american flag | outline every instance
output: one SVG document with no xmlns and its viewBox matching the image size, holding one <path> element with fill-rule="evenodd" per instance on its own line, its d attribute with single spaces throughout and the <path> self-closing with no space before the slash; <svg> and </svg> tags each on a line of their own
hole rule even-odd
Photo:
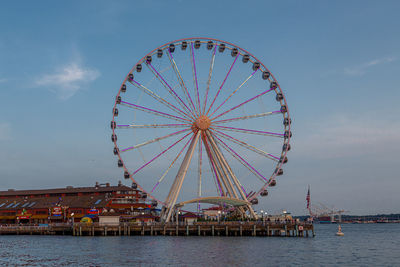
<svg viewBox="0 0 400 267">
<path fill-rule="evenodd" d="M 309 209 L 310 203 L 310 185 L 308 188 L 307 198 L 306 196 L 307 204 L 307 209 Z"/>
</svg>

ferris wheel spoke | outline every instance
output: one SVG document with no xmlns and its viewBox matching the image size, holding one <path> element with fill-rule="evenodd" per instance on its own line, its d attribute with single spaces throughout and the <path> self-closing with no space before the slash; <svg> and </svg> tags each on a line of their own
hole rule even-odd
<svg viewBox="0 0 400 267">
<path fill-rule="evenodd" d="M 218 175 L 214 160 L 213 161 L 213 156 L 212 156 L 210 147 L 206 138 L 204 136 L 203 141 L 205 147 L 209 162 L 211 171 L 213 175 L 214 179 L 217 188 L 217 192 L 219 190 L 220 195 L 223 196 L 225 195 L 225 192 L 224 192 L 220 182 L 219 175 Z"/>
<path fill-rule="evenodd" d="M 217 92 L 217 93 L 213 99 L 213 101 L 212 101 L 210 106 L 207 111 L 207 116 L 208 114 L 219 94 L 226 81 L 228 77 L 240 54 L 238 53 L 233 62 L 231 65 L 230 69 L 229 70 Z"/>
<path fill-rule="evenodd" d="M 185 108 L 195 116 L 188 106 L 185 103 L 173 89 L 166 81 L 162 76 L 153 66 L 150 62 L 146 62 L 146 65 L 151 67 L 149 68 L 154 71 L 153 73 L 157 78 L 160 82 L 175 99 L 181 106 Z"/>
<path fill-rule="evenodd" d="M 195 116 L 195 115 L 193 112 L 193 111 L 197 113 L 197 112 L 192 99 L 186 86 L 180 73 L 177 65 L 172 54 L 171 53 L 168 48 L 168 53 L 169 59 L 179 83 L 185 97 L 187 101 L 193 110 L 191 113 Z"/>
<path fill-rule="evenodd" d="M 258 176 L 256 172 L 253 170 L 240 158 L 227 148 L 224 146 L 222 146 L 227 152 L 241 164 L 247 169 L 256 177 L 262 182 L 265 183 L 265 182 L 262 178 Z M 246 191 L 242 185 L 241 187 L 244 192 L 246 192 Z M 246 199 L 247 197 L 247 192 L 246 194 Z"/>
<path fill-rule="evenodd" d="M 238 128 L 234 127 L 222 126 L 216 125 L 212 125 L 211 129 L 212 128 L 215 127 L 225 130 L 229 131 L 246 133 L 258 135 L 262 135 L 276 137 L 283 138 L 284 136 L 284 134 L 275 133 L 271 132 L 263 131 L 248 129 Z"/>
<path fill-rule="evenodd" d="M 202 180 L 202 141 L 203 140 L 199 139 L 199 150 L 198 155 L 199 153 L 198 172 L 198 197 L 200 198 L 202 194 L 202 190 L 201 186 Z"/>
<path fill-rule="evenodd" d="M 136 170 L 132 173 L 132 177 L 134 175 L 147 166 L 155 160 L 165 153 L 180 142 L 187 137 L 190 133 L 190 132 L 184 136 L 177 141 L 171 145 L 166 149 L 161 152 L 149 161 Z"/>
<path fill-rule="evenodd" d="M 213 120 L 226 114 L 246 104 L 264 95 L 269 92 L 275 90 L 273 89 L 269 89 L 245 101 L 222 113 L 211 119 L 212 120 Z"/>
<path fill-rule="evenodd" d="M 210 65 L 208 78 L 207 83 L 206 91 L 204 99 L 203 108 L 203 113 L 204 115 L 205 111 L 207 104 L 207 100 L 210 87 L 211 79 L 214 66 L 216 50 L 217 48 L 217 44 L 215 44 L 214 49 L 212 56 Z"/>
<path fill-rule="evenodd" d="M 176 128 L 189 127 L 192 125 L 188 124 L 153 124 L 143 125 L 129 124 L 121 125 L 123 124 L 119 124 L 115 126 L 117 127 L 116 128 L 124 129 L 122 128 Z"/>
<path fill-rule="evenodd" d="M 187 113 L 170 103 L 163 98 L 158 95 L 138 82 L 134 80 L 131 81 L 131 82 L 134 86 L 138 88 L 143 92 L 150 96 L 156 100 L 170 109 L 178 113 L 179 114 L 189 118 L 191 118 L 193 119 L 190 114 Z"/>
<path fill-rule="evenodd" d="M 134 109 L 139 110 L 155 115 L 171 119 L 176 121 L 185 122 L 192 122 L 188 119 L 184 118 L 173 115 L 159 111 L 141 106 L 131 103 L 125 101 L 121 101 L 121 105 L 123 105 Z"/>
<path fill-rule="evenodd" d="M 157 187 L 164 179 L 177 160 L 178 160 L 180 156 L 185 149 L 192 140 L 195 137 L 193 136 L 192 136 L 180 151 L 178 154 L 167 169 L 163 174 L 159 180 L 158 180 L 156 184 L 153 188 L 151 192 L 152 194 L 154 191 Z"/>
<path fill-rule="evenodd" d="M 257 68 L 249 77 L 245 79 L 246 80 L 242 82 L 242 84 L 238 85 L 240 86 L 236 88 L 222 103 L 211 113 L 210 117 L 218 111 L 220 107 L 224 105 L 244 84 L 246 84 L 248 80 L 254 76 L 254 75 L 258 70 Z"/>
<path fill-rule="evenodd" d="M 120 150 L 120 152 L 124 152 L 132 150 L 137 149 L 146 145 L 151 144 L 158 141 L 174 136 L 188 131 L 191 130 L 190 128 L 188 129 L 186 129 L 171 133 L 167 135 L 160 137 L 155 138 L 139 144 L 123 149 Z"/>
<path fill-rule="evenodd" d="M 231 140 L 230 141 L 242 146 L 243 147 L 248 149 L 267 158 L 275 161 L 279 161 L 280 158 L 275 156 L 260 149 L 243 141 L 237 139 L 229 135 L 214 129 L 213 132 L 217 135 L 227 140 Z"/>
<path fill-rule="evenodd" d="M 197 107 L 199 114 L 201 111 L 200 102 L 200 98 L 198 85 L 197 74 L 196 65 L 195 61 L 194 52 L 193 42 L 191 42 L 191 46 L 190 48 L 192 56 L 191 58 L 192 64 L 193 78 L 195 83 L 195 87 L 196 93 L 195 95 L 197 99 Z"/>
<path fill-rule="evenodd" d="M 230 151 L 235 155 L 253 171 L 253 173 L 257 174 L 258 178 L 262 178 L 263 182 L 268 182 L 268 179 L 266 178 L 258 171 L 249 163 L 229 146 L 217 136 L 215 136 L 223 145 L 223 146 L 226 150 Z"/>
<path fill-rule="evenodd" d="M 213 124 L 223 123 L 227 123 L 241 120 L 245 120 L 254 118 L 265 117 L 270 115 L 279 114 L 282 112 L 279 109 L 278 111 L 266 112 L 252 115 L 244 116 L 233 118 L 217 121 L 213 121 Z"/>
</svg>

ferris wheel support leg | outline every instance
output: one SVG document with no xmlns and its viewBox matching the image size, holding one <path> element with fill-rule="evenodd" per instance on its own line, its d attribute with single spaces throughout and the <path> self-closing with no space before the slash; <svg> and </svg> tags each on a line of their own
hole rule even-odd
<svg viewBox="0 0 400 267">
<path fill-rule="evenodd" d="M 224 178 L 223 181 L 228 193 L 229 193 L 230 197 L 239 199 L 239 197 L 231 180 L 228 173 L 227 168 L 223 161 L 222 162 L 223 157 L 222 153 L 221 153 L 216 144 L 213 140 L 210 140 L 211 145 L 213 149 L 214 156 L 216 163 L 215 163 L 218 168 L 222 178 Z M 243 207 L 239 207 L 238 209 L 239 213 L 242 217 L 244 216 L 246 212 L 244 208 Z M 211 133 L 207 132 L 208 136 Z M 222 171 L 223 173 L 225 175 L 222 175 Z M 231 174 L 232 180 L 233 178 Z"/>
<path fill-rule="evenodd" d="M 219 186 L 219 188 L 221 192 L 222 196 L 226 196 L 225 190 L 224 189 L 220 184 L 219 179 L 220 181 L 220 176 L 219 172 L 216 167 L 216 165 L 213 159 L 213 155 L 211 153 L 211 149 L 205 136 L 203 139 L 203 142 L 205 146 L 207 154 L 213 169 L 214 169 L 216 177 L 217 182 Z"/>
<path fill-rule="evenodd" d="M 235 197 L 238 198 L 237 192 L 235 190 L 228 173 L 226 168 L 223 163 L 221 159 L 221 155 L 218 150 L 218 148 L 213 140 L 210 139 L 210 141 L 215 157 L 215 161 L 220 169 L 220 172 L 224 174 L 223 177 L 225 178 L 224 180 L 224 184 L 231 197 Z M 210 134 L 207 130 L 207 136 L 209 137 Z"/>
<path fill-rule="evenodd" d="M 207 131 L 207 135 L 209 138 L 211 143 L 215 144 L 216 149 L 217 153 L 219 153 L 221 157 L 221 160 L 227 169 L 227 170 L 232 178 L 233 181 L 242 198 L 247 201 L 247 198 L 241 187 L 239 182 L 237 178 L 221 152 L 216 144 L 211 132 Z M 258 218 L 250 204 L 248 204 L 247 207 L 248 208 L 251 215 L 253 217 L 256 219 Z"/>
<path fill-rule="evenodd" d="M 211 148 L 210 151 L 210 152 L 212 156 L 212 159 L 219 177 L 220 177 L 224 187 L 222 187 L 223 190 L 225 186 L 226 192 L 226 194 L 224 190 L 223 191 L 225 196 L 233 197 L 233 196 L 232 192 L 228 186 L 228 184 L 224 175 L 223 171 L 221 169 L 221 165 L 220 167 L 218 160 L 216 159 L 215 152 L 214 154 Z"/>
<path fill-rule="evenodd" d="M 200 131 L 198 131 L 192 141 L 184 158 L 177 175 L 175 179 L 176 180 L 175 187 L 171 188 L 170 197 L 169 201 L 166 204 L 166 211 L 164 215 L 163 213 L 165 220 L 165 222 L 169 222 L 170 219 L 176 202 L 180 191 L 182 187 L 183 182 L 191 161 L 193 155 L 200 136 Z"/>
</svg>

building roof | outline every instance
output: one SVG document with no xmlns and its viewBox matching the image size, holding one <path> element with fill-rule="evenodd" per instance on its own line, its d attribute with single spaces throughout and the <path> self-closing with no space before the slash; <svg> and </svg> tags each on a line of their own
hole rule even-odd
<svg viewBox="0 0 400 267">
<path fill-rule="evenodd" d="M 15 198 L 8 198 L 0 199 L 0 210 L 19 210 L 24 209 L 28 210 L 33 209 L 47 209 L 51 207 L 61 206 L 65 206 L 71 208 L 85 208 L 89 207 L 102 208 L 106 206 L 108 202 L 105 195 L 101 195 L 93 196 L 88 195 L 80 196 L 51 197 Z"/>
<path fill-rule="evenodd" d="M 188 212 L 184 214 L 180 217 L 187 218 L 198 218 L 199 216 L 194 213 L 190 212 Z"/>
<path fill-rule="evenodd" d="M 90 193 L 99 192 L 104 193 L 118 191 L 128 191 L 137 190 L 130 187 L 123 185 L 119 185 L 117 186 L 105 186 L 83 187 L 73 187 L 69 186 L 65 188 L 46 189 L 30 190 L 16 190 L 10 189 L 7 191 L 0 191 L 0 197 L 5 196 L 28 196 L 35 195 L 52 194 L 56 194 L 79 193 Z"/>
</svg>

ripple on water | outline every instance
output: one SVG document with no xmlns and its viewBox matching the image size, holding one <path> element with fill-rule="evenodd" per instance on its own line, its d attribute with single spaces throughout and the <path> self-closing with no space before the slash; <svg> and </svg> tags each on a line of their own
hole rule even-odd
<svg viewBox="0 0 400 267">
<path fill-rule="evenodd" d="M 336 237 L 337 225 L 316 225 L 317 236 L 313 238 L 301 238 L 225 237 L 165 237 L 161 236 L 103 237 L 40 236 L 0 236 L 0 265 L 35 266 L 161 266 L 240 266 L 313 265 L 324 266 L 341 265 L 364 266 L 368 265 L 391 266 L 399 264 L 400 246 L 400 224 L 386 224 L 348 225 L 341 226 L 345 237 Z"/>
</svg>

